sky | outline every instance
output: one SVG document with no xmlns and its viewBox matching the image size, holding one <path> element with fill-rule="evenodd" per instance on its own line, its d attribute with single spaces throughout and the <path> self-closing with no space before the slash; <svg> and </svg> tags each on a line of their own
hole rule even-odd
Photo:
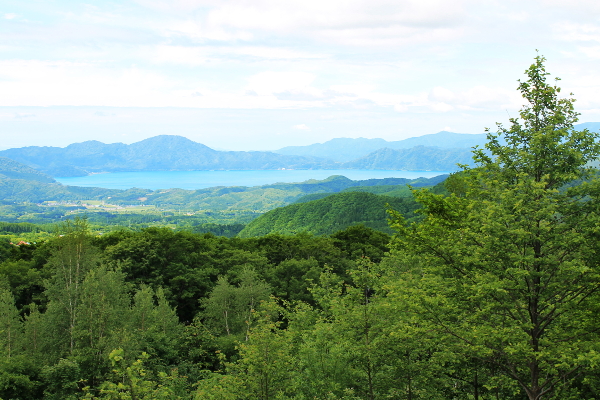
<svg viewBox="0 0 600 400">
<path fill-rule="evenodd" d="M 558 76 L 564 94 L 574 93 L 581 122 L 600 122 L 600 0 L 323 0 L 143 0 L 121 1 L 27 0 L 1 0 L 0 9 L 0 149 L 28 146 L 61 146 L 88 140 L 131 143 L 161 134 L 180 135 L 219 150 L 272 150 L 291 145 L 306 145 L 340 137 L 381 138 L 392 141 L 446 130 L 463 133 L 480 133 L 517 115 L 523 102 L 516 88 L 526 69 L 538 54 L 547 57 L 546 66 L 552 77 Z"/>
</svg>

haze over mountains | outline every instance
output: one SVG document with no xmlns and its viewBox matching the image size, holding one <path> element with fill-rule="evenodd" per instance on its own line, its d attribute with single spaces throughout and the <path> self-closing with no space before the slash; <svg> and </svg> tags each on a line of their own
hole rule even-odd
<svg viewBox="0 0 600 400">
<path fill-rule="evenodd" d="M 274 152 L 260 151 L 218 151 L 180 136 L 168 135 L 157 136 L 129 145 L 121 143 L 107 144 L 97 141 L 90 141 L 72 144 L 64 148 L 31 146 L 0 151 L 0 156 L 12 159 L 55 177 L 81 176 L 103 172 L 186 170 L 256 170 L 279 169 L 348 169 L 415 170 L 449 171 L 456 170 L 456 163 L 469 163 L 471 156 L 470 147 L 482 143 L 484 136 L 441 132 L 437 134 L 394 142 L 388 142 L 382 139 L 335 139 L 325 143 L 302 147 L 286 148 Z M 436 142 L 439 146 L 433 147 Z"/>
<path fill-rule="evenodd" d="M 387 141 L 383 139 L 373 139 L 359 138 L 355 139 L 345 138 L 338 138 L 330 140 L 324 143 L 319 143 L 306 146 L 291 146 L 273 151 L 279 154 L 308 156 L 326 158 L 340 162 L 348 162 L 363 157 L 371 153 L 384 148 L 393 149 L 408 149 L 419 146 L 446 148 L 458 148 L 469 149 L 477 145 L 481 146 L 485 144 L 486 140 L 485 134 L 464 134 L 445 131 L 418 137 L 414 137 L 398 141 Z"/>
<path fill-rule="evenodd" d="M 383 139 L 341 138 L 307 146 L 292 146 L 273 151 L 219 151 L 180 136 L 170 135 L 161 135 L 128 145 L 121 143 L 106 144 L 98 141 L 90 141 L 72 144 L 64 148 L 31 146 L 0 151 L 0 156 L 14 160 L 54 177 L 84 176 L 92 173 L 136 171 L 244 170 L 307 169 L 360 169 L 452 172 L 458 169 L 457 164 L 472 164 L 472 147 L 485 145 L 486 139 L 485 134 L 463 134 L 443 131 L 438 133 L 389 142 Z M 583 123 L 575 128 L 599 129 L 600 123 Z"/>
<path fill-rule="evenodd" d="M 133 171 L 192 170 L 218 170 L 222 169 L 243 170 L 277 169 L 284 168 L 307 169 L 330 169 L 333 162 L 309 157 L 280 155 L 270 152 L 252 152 L 218 151 L 180 136 L 161 135 L 128 145 L 120 143 L 105 144 L 95 140 L 72 144 L 64 148 L 54 147 L 39 147 L 35 146 L 11 149 L 0 151 L 0 157 L 7 157 L 53 176 L 83 176 L 91 173 Z"/>
</svg>

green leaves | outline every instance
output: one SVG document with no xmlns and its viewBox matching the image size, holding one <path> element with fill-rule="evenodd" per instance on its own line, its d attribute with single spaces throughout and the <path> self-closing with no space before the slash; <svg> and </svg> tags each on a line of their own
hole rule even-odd
<svg viewBox="0 0 600 400">
<path fill-rule="evenodd" d="M 577 122 L 579 114 L 574 109 L 574 98 L 559 98 L 560 88 L 546 83 L 548 74 L 544 66 L 545 58 L 539 55 L 527 71 L 528 80 L 519 84 L 519 90 L 527 103 L 520 112 L 520 119 L 511 119 L 511 125 L 508 129 L 498 124 L 498 134 L 487 133 L 489 141 L 486 147 L 492 154 L 493 161 L 480 156 L 475 158 L 486 168 L 494 164 L 499 167 L 505 180 L 512 181 L 516 180 L 518 174 L 525 174 L 538 182 L 544 182 L 548 189 L 560 187 L 564 184 L 587 175 L 591 170 L 584 165 L 600 156 L 599 133 L 573 130 L 573 124 Z M 506 145 L 501 140 L 505 141 Z"/>
<path fill-rule="evenodd" d="M 225 276 L 220 277 L 215 287 L 208 298 L 202 304 L 205 310 L 203 314 L 206 320 L 206 325 L 214 329 L 216 333 L 230 335 L 244 333 L 247 341 L 249 330 L 253 323 L 253 315 L 256 309 L 260 306 L 260 302 L 268 299 L 271 291 L 270 286 L 264 282 L 253 268 L 247 267 L 242 270 L 239 276 L 239 285 L 235 286 L 231 285 Z"/>
<path fill-rule="evenodd" d="M 535 63 L 527 70 L 528 80 L 520 83 L 519 88 L 527 103 L 520 113 L 520 119 L 512 119 L 510 129 L 498 125 L 498 134 L 489 133 L 486 147 L 490 154 L 477 149 L 473 156 L 478 165 L 472 169 L 465 168 L 451 183 L 452 194 L 446 197 L 425 191 L 416 191 L 415 196 L 422 205 L 423 222 L 408 226 L 396 213 L 394 227 L 399 231 L 395 247 L 417 259 L 414 299 L 425 312 L 423 316 L 439 331 L 448 335 L 446 346 L 467 354 L 492 370 L 500 371 L 519 385 L 530 399 L 536 399 L 569 383 L 569 379 L 585 367 L 584 354 L 599 351 L 597 337 L 600 326 L 589 312 L 599 312 L 597 290 L 600 286 L 600 275 L 597 270 L 597 228 L 600 224 L 599 184 L 586 164 L 599 156 L 598 134 L 572 129 L 578 115 L 573 109 L 573 99 L 559 99 L 560 88 L 547 84 L 543 57 L 537 57 Z"/>
</svg>

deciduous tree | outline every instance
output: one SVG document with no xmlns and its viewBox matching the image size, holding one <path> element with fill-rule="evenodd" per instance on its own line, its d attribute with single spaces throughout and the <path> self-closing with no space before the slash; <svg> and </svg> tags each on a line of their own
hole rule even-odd
<svg viewBox="0 0 600 400">
<path fill-rule="evenodd" d="M 396 212 L 394 225 L 399 234 L 396 243 L 398 251 L 418 256 L 421 262 L 412 270 L 419 279 L 419 295 L 414 298 L 415 304 L 438 329 L 453 339 L 455 348 L 502 372 L 520 386 L 530 400 L 555 396 L 567 399 L 571 379 L 595 369 L 600 361 L 599 322 L 598 318 L 600 278 L 598 266 L 598 229 L 600 225 L 600 185 L 588 163 L 600 154 L 597 134 L 572 128 L 579 115 L 574 110 L 574 98 L 560 98 L 560 87 L 548 83 L 543 57 L 539 56 L 526 72 L 528 79 L 518 84 L 525 103 L 518 118 L 511 119 L 509 129 L 499 125 L 497 133 L 488 132 L 487 148 L 474 151 L 475 169 L 464 169 L 461 193 L 444 196 L 425 191 L 415 191 L 425 217 L 421 223 L 409 225 Z"/>
</svg>

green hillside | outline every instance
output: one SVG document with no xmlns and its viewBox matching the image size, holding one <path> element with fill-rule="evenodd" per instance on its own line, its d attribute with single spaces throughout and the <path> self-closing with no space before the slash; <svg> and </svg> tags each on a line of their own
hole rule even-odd
<svg viewBox="0 0 600 400">
<path fill-rule="evenodd" d="M 0 179 L 17 179 L 45 183 L 55 183 L 56 181 L 51 177 L 37 170 L 8 158 L 0 157 Z"/>
<path fill-rule="evenodd" d="M 410 219 L 414 217 L 414 212 L 418 207 L 416 202 L 411 198 L 402 198 L 378 195 L 366 192 L 348 192 L 330 195 L 324 198 L 290 205 L 269 211 L 251 222 L 239 233 L 240 237 L 262 236 L 270 233 L 291 234 L 306 232 L 317 235 L 331 234 L 353 225 L 361 224 L 380 231 L 392 233 L 387 223 L 386 205 L 388 204 L 394 209 L 400 212 Z"/>
<path fill-rule="evenodd" d="M 169 226 L 175 229 L 207 230 L 217 234 L 235 235 L 241 228 L 241 224 L 247 223 L 259 214 L 294 203 L 300 199 L 307 201 L 348 190 L 353 190 L 402 197 L 410 196 L 407 185 L 418 186 L 433 186 L 445 180 L 447 176 L 411 179 L 399 178 L 371 179 L 354 181 L 342 176 L 332 176 L 323 180 L 310 180 L 298 183 L 281 183 L 252 187 L 215 187 L 197 190 L 170 189 L 162 190 L 152 190 L 137 188 L 125 190 L 87 187 L 65 186 L 55 181 L 50 177 L 12 160 L 0 159 L 0 220 L 6 222 L 26 222 L 45 224 L 71 218 L 77 215 L 86 216 L 91 223 L 115 226 L 121 223 L 130 226 Z M 367 219 L 364 225 L 385 229 L 385 216 L 380 216 L 375 223 Z M 227 224 L 223 229 L 209 224 Z M 326 230 L 332 233 L 337 229 L 335 225 Z M 345 222 L 338 226 L 345 227 L 352 224 Z M 228 227 L 234 223 L 234 228 Z"/>
</svg>

